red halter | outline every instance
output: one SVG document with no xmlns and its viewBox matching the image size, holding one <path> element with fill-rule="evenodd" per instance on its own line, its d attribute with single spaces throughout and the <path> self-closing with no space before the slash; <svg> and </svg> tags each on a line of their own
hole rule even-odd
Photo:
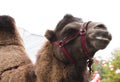
<svg viewBox="0 0 120 82">
<path fill-rule="evenodd" d="M 64 44 L 65 44 L 71 40 L 72 39 L 78 36 L 81 36 L 81 39 L 82 49 L 87 58 L 89 58 L 89 52 L 86 46 L 86 29 L 89 22 L 87 23 L 83 23 L 82 25 L 82 29 L 81 27 L 80 31 L 77 32 L 68 37 L 67 37 L 60 41 L 56 41 L 54 42 L 53 43 L 61 48 L 64 53 L 72 63 L 75 63 L 75 60 L 74 59 L 67 50 L 64 46 Z"/>
</svg>

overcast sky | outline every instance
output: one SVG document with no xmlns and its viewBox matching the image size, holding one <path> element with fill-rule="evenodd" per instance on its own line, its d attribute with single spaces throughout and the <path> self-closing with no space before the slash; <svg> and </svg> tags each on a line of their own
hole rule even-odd
<svg viewBox="0 0 120 82">
<path fill-rule="evenodd" d="M 16 21 L 17 26 L 25 29 L 32 33 L 44 35 L 46 29 L 54 29 L 59 20 L 61 20 L 63 16 L 67 13 L 71 14 L 77 17 L 79 17 L 83 19 L 83 21 L 91 21 L 102 22 L 107 26 L 113 37 L 113 39 L 109 45 L 105 50 L 98 52 L 99 55 L 109 55 L 115 48 L 119 48 L 120 46 L 120 22 L 120 0 L 0 0 L 0 15 L 9 15 L 13 17 Z"/>
</svg>

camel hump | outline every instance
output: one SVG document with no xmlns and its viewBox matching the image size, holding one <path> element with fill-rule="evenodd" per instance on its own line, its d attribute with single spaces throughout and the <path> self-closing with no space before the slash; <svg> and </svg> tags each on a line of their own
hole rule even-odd
<svg viewBox="0 0 120 82">
<path fill-rule="evenodd" d="M 3 62 L 1 63 L 0 64 L 0 82 L 35 82 L 35 79 L 33 78 L 36 78 L 35 75 L 32 62 L 31 61 L 27 54 L 26 49 L 25 51 L 24 43 L 20 35 L 15 22 L 14 18 L 10 17 L 12 16 L 3 15 L 1 16 L 0 17 L 0 54 L 1 52 L 0 57 L 0 62 Z"/>
</svg>

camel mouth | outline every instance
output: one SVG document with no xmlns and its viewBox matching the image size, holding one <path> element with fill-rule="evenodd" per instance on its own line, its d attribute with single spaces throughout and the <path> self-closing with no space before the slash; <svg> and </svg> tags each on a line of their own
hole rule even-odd
<svg viewBox="0 0 120 82">
<path fill-rule="evenodd" d="M 88 37 L 93 40 L 97 40 L 109 42 L 113 39 L 112 38 L 111 34 L 99 35 L 96 34 L 98 33 L 90 33 Z M 102 33 L 101 32 L 101 34 L 102 34 Z"/>
<path fill-rule="evenodd" d="M 101 31 L 102 32 L 97 33 L 99 32 L 95 33 L 93 33 L 89 34 L 89 39 L 91 39 L 90 44 L 91 42 L 91 46 L 92 44 L 94 48 L 97 49 L 97 50 L 106 48 L 109 43 L 112 39 L 111 33 L 110 35 L 108 32 L 105 33 Z M 99 35 L 99 33 L 100 33 L 100 34 Z"/>
<path fill-rule="evenodd" d="M 107 47 L 107 46 L 111 40 L 108 38 L 97 36 L 93 42 L 92 43 L 94 47 L 94 48 L 100 50 L 98 49 L 103 49 Z"/>
<path fill-rule="evenodd" d="M 106 42 L 110 42 L 111 40 L 111 39 L 103 37 L 98 36 L 94 39 Z"/>
</svg>

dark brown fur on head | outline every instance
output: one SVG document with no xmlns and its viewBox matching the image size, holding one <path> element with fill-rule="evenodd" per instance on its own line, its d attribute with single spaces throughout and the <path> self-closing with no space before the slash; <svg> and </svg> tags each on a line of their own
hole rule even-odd
<svg viewBox="0 0 120 82">
<path fill-rule="evenodd" d="M 83 22 L 81 18 L 79 18 L 75 17 L 70 14 L 66 14 L 63 18 L 57 25 L 55 29 L 56 33 L 57 32 L 64 28 L 64 26 L 72 22 Z"/>
<path fill-rule="evenodd" d="M 75 17 L 70 14 L 66 14 L 63 18 L 64 19 L 60 20 L 56 27 L 54 31 L 50 30 L 46 31 L 45 36 L 50 42 L 52 42 L 59 39 L 56 37 L 60 35 L 58 35 L 60 31 L 64 28 L 64 26 L 72 22 L 83 22 L 81 18 L 79 18 Z"/>
</svg>

